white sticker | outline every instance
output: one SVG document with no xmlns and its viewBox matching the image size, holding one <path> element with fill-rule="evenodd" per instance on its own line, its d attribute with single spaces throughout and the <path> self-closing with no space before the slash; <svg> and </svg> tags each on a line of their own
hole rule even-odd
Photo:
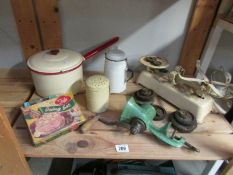
<svg viewBox="0 0 233 175">
<path fill-rule="evenodd" d="M 129 152 L 129 149 L 127 144 L 122 144 L 120 145 L 115 145 L 116 151 L 119 152 Z"/>
</svg>

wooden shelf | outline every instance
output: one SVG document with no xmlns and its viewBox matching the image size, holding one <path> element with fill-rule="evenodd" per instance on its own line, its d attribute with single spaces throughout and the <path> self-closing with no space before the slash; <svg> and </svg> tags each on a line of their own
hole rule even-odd
<svg viewBox="0 0 233 175">
<path fill-rule="evenodd" d="M 30 157 L 56 157 L 79 158 L 94 158 L 117 159 L 146 159 L 197 160 L 211 160 L 228 159 L 232 157 L 233 153 L 233 131 L 230 125 L 222 116 L 214 114 L 208 115 L 203 124 L 199 125 L 197 129 L 192 134 L 176 134 L 186 138 L 188 142 L 189 142 L 201 150 L 200 153 L 193 152 L 184 148 L 173 148 L 161 142 L 149 133 L 147 133 L 136 135 L 130 135 L 126 129 L 119 128 L 112 126 L 107 126 L 99 122 L 96 123 L 88 133 L 80 134 L 79 131 L 75 131 L 62 136 L 52 141 L 38 147 L 33 146 L 27 129 L 23 117 L 19 117 L 14 126 L 14 130 L 25 156 Z M 110 96 L 110 100 L 109 111 L 103 114 L 107 117 L 117 121 L 123 108 L 127 101 L 128 94 L 129 95 L 140 87 L 131 82 L 128 85 L 128 91 L 123 94 L 115 94 Z M 86 110 L 85 95 L 83 94 L 75 96 L 83 112 L 86 116 L 90 116 L 94 114 Z M 175 111 L 175 107 L 161 99 L 156 97 L 153 102 L 162 106 L 169 112 Z M 115 150 L 115 144 L 128 144 L 130 152 L 128 153 L 117 153 Z M 76 147 L 78 140 L 86 140 L 89 145 L 85 148 Z M 166 121 L 155 122 L 156 127 L 162 126 Z M 75 150 L 71 153 L 68 147 L 73 144 L 75 146 Z M 32 98 L 38 98 L 34 94 Z"/>
<path fill-rule="evenodd" d="M 211 31 L 208 39 L 202 54 L 201 59 L 201 66 L 202 70 L 204 73 L 206 72 L 213 57 L 217 46 L 220 39 L 222 35 L 222 32 L 225 30 L 230 32 L 233 33 L 233 20 L 232 18 L 228 18 L 221 16 L 222 17 L 218 18 L 216 24 Z M 197 77 L 201 77 L 198 72 L 197 73 Z"/>
<path fill-rule="evenodd" d="M 225 18 L 220 18 L 217 23 L 217 26 L 218 24 L 221 28 L 230 32 L 233 33 L 233 22 L 232 24 L 233 20 L 230 18 L 231 19 Z"/>
<path fill-rule="evenodd" d="M 141 134 L 134 136 L 130 136 L 127 130 L 110 126 L 107 126 L 99 122 L 98 122 L 92 127 L 91 131 L 85 134 L 81 134 L 77 131 L 69 133 L 41 146 L 37 147 L 33 146 L 27 129 L 24 120 L 15 110 L 18 111 L 23 102 L 29 98 L 32 91 L 33 85 L 29 74 L 26 70 L 26 74 L 18 73 L 14 70 L 2 70 L 0 73 L 0 87 L 2 95 L 10 93 L 9 97 L 1 100 L 2 104 L 7 112 L 13 119 L 18 118 L 13 127 L 13 129 L 19 142 L 25 156 L 30 157 L 54 157 L 87 158 L 125 159 L 161 159 L 184 160 L 209 160 L 228 159 L 232 157 L 233 153 L 233 132 L 232 128 L 222 116 L 212 114 L 208 115 L 203 124 L 199 125 L 197 129 L 192 134 L 177 134 L 184 137 L 192 144 L 201 150 L 201 153 L 196 153 L 183 148 L 173 148 L 162 143 L 150 134 L 149 133 Z M 130 81 L 127 85 L 127 91 L 121 94 L 115 94 L 111 95 L 110 100 L 109 111 L 105 115 L 115 120 L 117 120 L 123 108 L 127 101 L 128 96 L 140 88 L 141 87 Z M 76 98 L 84 114 L 87 116 L 94 115 L 86 109 L 85 94 L 78 94 Z M 69 152 L 67 147 L 70 143 L 76 145 L 79 140 L 88 140 L 89 146 L 85 148 L 78 148 L 72 153 Z M 176 108 L 160 98 L 155 98 L 154 103 L 162 106 L 169 112 L 173 112 Z M 115 144 L 128 144 L 129 146 L 130 152 L 125 154 L 115 152 Z M 162 126 L 167 120 L 160 122 L 155 122 L 156 127 Z M 31 98 L 32 99 L 39 98 L 35 93 Z M 8 99 L 6 103 L 2 103 Z M 11 96 L 13 92 L 15 95 Z"/>
<path fill-rule="evenodd" d="M 30 98 L 33 92 L 33 85 L 32 80 L 30 76 L 30 72 L 28 70 L 24 69 L 0 69 L 0 97 L 1 95 L 0 102 L 0 106 L 4 108 L 7 117 L 11 124 L 16 120 L 20 113 L 20 111 L 19 107 L 26 101 Z"/>
</svg>

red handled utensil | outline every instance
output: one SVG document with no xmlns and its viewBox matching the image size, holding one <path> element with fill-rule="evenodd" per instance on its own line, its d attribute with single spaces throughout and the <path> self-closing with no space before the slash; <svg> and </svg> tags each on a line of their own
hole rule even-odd
<svg viewBox="0 0 233 175">
<path fill-rule="evenodd" d="M 83 55 L 85 61 L 86 60 L 90 58 L 103 50 L 107 48 L 115 43 L 119 40 L 119 39 L 118 35 L 117 37 L 114 37 L 107 41 L 103 44 L 90 51 Z"/>
</svg>

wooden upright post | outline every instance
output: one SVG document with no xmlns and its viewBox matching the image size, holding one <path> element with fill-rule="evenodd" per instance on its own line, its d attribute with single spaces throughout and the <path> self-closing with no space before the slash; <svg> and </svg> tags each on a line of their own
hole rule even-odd
<svg viewBox="0 0 233 175">
<path fill-rule="evenodd" d="M 41 35 L 43 43 L 43 47 L 44 49 L 57 48 L 61 48 L 62 46 L 62 40 L 61 27 L 59 15 L 58 0 L 35 0 L 35 5 L 36 13 L 38 18 L 38 22 L 40 27 Z"/>
<path fill-rule="evenodd" d="M 219 2 L 221 0 L 197 0 L 194 11 L 191 21 L 183 47 L 179 63 L 185 70 L 187 75 L 192 75 L 195 73 L 196 67 L 196 61 L 199 60 L 205 44 L 210 30 L 212 26 L 218 8 Z"/>
<path fill-rule="evenodd" d="M 32 55 L 37 52 L 41 51 L 42 47 L 40 37 L 39 30 L 37 24 L 36 16 L 35 16 L 33 4 L 32 0 L 11 0 L 11 4 L 17 27 L 21 42 L 21 46 L 24 54 L 25 59 L 27 59 Z"/>
<path fill-rule="evenodd" d="M 59 12 L 57 0 L 11 0 L 11 5 L 12 7 L 21 41 L 21 46 L 26 60 L 32 55 L 42 50 L 52 48 L 62 48 L 62 39 L 60 19 L 58 13 Z"/>
</svg>

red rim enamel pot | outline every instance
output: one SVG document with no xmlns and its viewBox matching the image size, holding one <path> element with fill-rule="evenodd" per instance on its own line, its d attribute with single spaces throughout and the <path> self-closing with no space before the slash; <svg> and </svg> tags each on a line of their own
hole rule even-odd
<svg viewBox="0 0 233 175">
<path fill-rule="evenodd" d="M 66 49 L 53 49 L 47 50 L 37 53 L 33 55 L 28 59 L 27 64 L 31 72 L 36 91 L 39 96 L 46 97 L 52 95 L 62 94 L 70 91 L 74 94 L 82 91 L 84 87 L 83 78 L 83 72 L 82 65 L 83 61 L 87 60 L 101 51 L 115 43 L 119 40 L 119 37 L 114 37 L 103 44 L 99 46 L 93 50 L 83 55 L 74 51 Z"/>
</svg>

